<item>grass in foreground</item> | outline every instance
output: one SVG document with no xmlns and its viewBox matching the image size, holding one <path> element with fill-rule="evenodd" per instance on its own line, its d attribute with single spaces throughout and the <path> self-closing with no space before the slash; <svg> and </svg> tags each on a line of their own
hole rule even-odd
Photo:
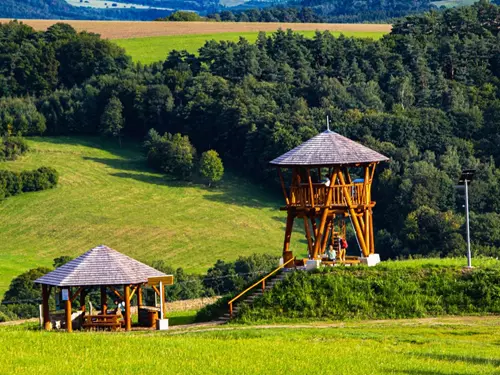
<svg viewBox="0 0 500 375">
<path fill-rule="evenodd" d="M 166 316 L 169 320 L 169 326 L 185 325 L 194 323 L 197 311 L 198 310 L 187 310 L 183 311 L 178 311 L 172 312 L 168 311 L 166 312 Z"/>
<path fill-rule="evenodd" d="M 53 258 L 62 255 L 78 256 L 96 245 L 104 244 L 144 262 L 162 259 L 174 267 L 180 266 L 190 272 L 202 272 L 215 263 L 216 259 L 233 260 L 239 256 L 260 253 L 280 254 L 284 230 L 284 214 L 277 210 L 282 201 L 278 190 L 274 196 L 262 187 L 227 173 L 219 187 L 209 189 L 203 186 L 171 181 L 160 174 L 149 170 L 139 147 L 129 144 L 120 149 L 115 142 L 97 138 L 51 138 L 45 137 L 28 140 L 32 151 L 16 161 L 0 163 L 0 168 L 15 170 L 32 169 L 42 166 L 53 166 L 60 174 L 60 185 L 52 190 L 23 194 L 0 202 L 0 295 L 6 290 L 12 278 L 31 268 L 39 266 L 51 266 Z"/>
<path fill-rule="evenodd" d="M 7 374 L 114 374 L 161 373 L 190 374 L 377 374 L 440 375 L 498 374 L 500 369 L 498 350 L 500 342 L 500 318 L 495 317 L 425 319 L 411 320 L 350 323 L 328 327 L 249 328 L 233 327 L 212 331 L 172 331 L 168 333 L 151 332 L 123 333 L 92 333 L 84 332 L 71 334 L 30 330 L 25 326 L 0 328 L 0 368 Z"/>
<path fill-rule="evenodd" d="M 241 36 L 253 43 L 257 40 L 258 32 L 232 32 L 230 33 L 198 34 L 188 35 L 178 35 L 154 37 L 123 39 L 112 40 L 125 49 L 127 54 L 131 56 L 134 62 L 139 62 L 147 64 L 159 61 L 164 61 L 170 52 L 174 50 L 187 50 L 188 52 L 196 54 L 200 48 L 209 40 L 237 42 Z M 330 32 L 335 36 L 339 36 L 342 34 L 348 37 L 353 37 L 379 39 L 386 33 L 380 32 L 353 32 L 345 31 L 343 32 Z M 296 31 L 306 37 L 311 38 L 315 35 L 316 31 Z"/>
</svg>

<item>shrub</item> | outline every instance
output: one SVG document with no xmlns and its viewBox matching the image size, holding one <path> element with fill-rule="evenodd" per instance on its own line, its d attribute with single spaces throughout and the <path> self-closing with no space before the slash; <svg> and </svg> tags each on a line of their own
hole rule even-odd
<svg viewBox="0 0 500 375">
<path fill-rule="evenodd" d="M 188 137 L 178 133 L 174 135 L 166 133 L 161 137 L 153 128 L 149 132 L 144 145 L 147 151 L 148 163 L 153 167 L 161 170 L 177 178 L 186 179 L 191 175 L 196 157 L 196 150 L 191 144 Z"/>
<path fill-rule="evenodd" d="M 220 181 L 223 177 L 224 169 L 222 161 L 218 153 L 214 150 L 210 150 L 203 153 L 200 159 L 200 174 L 209 181 L 208 182 L 209 187 L 212 183 Z"/>
<path fill-rule="evenodd" d="M 21 177 L 18 173 L 4 170 L 0 170 L 0 199 L 6 197 L 13 196 L 22 193 L 22 182 Z"/>
<path fill-rule="evenodd" d="M 0 160 L 15 160 L 19 156 L 27 152 L 29 148 L 25 140 L 21 137 L 9 136 L 5 136 L 0 142 Z"/>
<path fill-rule="evenodd" d="M 21 172 L 22 188 L 23 192 L 37 191 L 44 190 L 52 188 L 57 185 L 58 181 L 58 174 L 56 170 L 52 168 L 48 167 L 41 167 L 36 170 L 32 171 L 25 171 Z"/>
<path fill-rule="evenodd" d="M 56 186 L 58 182 L 58 174 L 55 169 L 48 167 L 41 167 L 36 170 L 30 171 L 24 171 L 20 173 L 4 170 L 0 170 L 0 199 L 11 196 L 17 195 L 23 192 L 27 192 L 43 190 L 52 188 Z"/>
</svg>

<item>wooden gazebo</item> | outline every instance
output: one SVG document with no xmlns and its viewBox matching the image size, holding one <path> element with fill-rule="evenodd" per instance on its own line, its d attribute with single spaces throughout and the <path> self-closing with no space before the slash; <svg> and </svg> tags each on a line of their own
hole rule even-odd
<svg viewBox="0 0 500 375">
<path fill-rule="evenodd" d="M 43 327 L 47 330 L 51 330 L 51 324 L 49 306 L 49 296 L 53 290 L 60 293 L 65 304 L 65 319 L 67 331 L 72 332 L 72 302 L 80 297 L 80 309 L 85 315 L 85 298 L 90 289 L 100 288 L 101 309 L 102 325 L 108 324 L 106 318 L 108 307 L 107 295 L 108 291 L 124 302 L 125 312 L 123 317 L 126 331 L 131 330 L 131 302 L 133 295 L 137 294 L 138 307 L 143 305 L 142 289 L 145 285 L 163 281 L 160 288 L 153 284 L 154 291 L 160 295 L 160 301 L 164 301 L 164 292 L 163 285 L 173 283 L 173 277 L 165 274 L 153 268 L 106 246 L 102 245 L 90 250 L 80 256 L 34 281 L 42 286 Z"/>
<path fill-rule="evenodd" d="M 283 251 L 283 258 L 285 262 L 294 257 L 290 247 L 290 240 L 295 218 L 303 219 L 308 249 L 309 259 L 314 260 L 320 259 L 334 236 L 345 236 L 345 219 L 351 219 L 363 257 L 368 258 L 371 254 L 375 254 L 373 222 L 372 217 L 375 204 L 371 197 L 371 191 L 376 165 L 389 159 L 385 156 L 373 150 L 328 129 L 295 148 L 270 162 L 270 164 L 277 167 L 286 204 L 282 209 L 287 211 L 287 218 Z M 292 179 L 288 186 L 285 181 L 287 176 Z M 285 174 L 283 169 L 291 169 L 291 173 Z"/>
</svg>

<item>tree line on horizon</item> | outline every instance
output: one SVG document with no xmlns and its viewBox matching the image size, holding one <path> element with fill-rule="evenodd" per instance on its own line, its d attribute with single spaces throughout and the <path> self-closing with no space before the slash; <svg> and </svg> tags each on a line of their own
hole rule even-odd
<svg viewBox="0 0 500 375">
<path fill-rule="evenodd" d="M 282 5 L 265 7 L 252 7 L 246 6 L 242 9 L 237 7 L 219 10 L 215 12 L 208 12 L 204 15 L 189 11 L 178 10 L 167 16 L 156 19 L 156 21 L 185 22 L 203 21 L 224 22 L 275 22 L 298 23 L 378 23 L 382 22 L 389 23 L 398 18 L 433 9 L 437 9 L 430 0 L 422 0 L 410 2 L 398 0 L 389 3 L 377 1 L 369 1 L 355 2 L 339 0 L 324 0 L 318 1 L 302 0 L 300 1 L 291 1 Z"/>
<path fill-rule="evenodd" d="M 0 132 L 4 134 L 7 128 L 20 135 L 40 134 L 40 115 L 47 135 L 106 134 L 101 118 L 110 101 L 119 101 L 123 123 L 120 135 L 143 142 L 151 127 L 157 132 L 184 135 L 199 153 L 214 149 L 221 156 L 226 166 L 240 171 L 244 176 L 277 189 L 275 170 L 269 168 L 269 161 L 322 131 L 327 114 L 332 120 L 331 128 L 390 157 L 392 161 L 380 165 L 374 185 L 376 248 L 383 258 L 418 256 L 461 256 L 465 250 L 463 199 L 454 187 L 462 168 L 477 168 L 477 176 L 471 187 L 470 198 L 473 250 L 475 255 L 500 256 L 500 76 L 499 7 L 483 1 L 475 5 L 407 17 L 395 23 L 391 34 L 378 41 L 332 36 L 329 32 L 317 33 L 311 40 L 291 31 L 279 31 L 271 35 L 260 33 L 255 45 L 242 38 L 237 43 L 208 41 L 195 55 L 182 51 L 172 51 L 165 61 L 148 65 L 134 64 L 121 48 L 92 34 L 75 32 L 69 25 L 58 24 L 41 33 L 15 22 L 0 26 Z M 3 112 L 9 111 L 10 123 L 5 122 Z"/>
</svg>

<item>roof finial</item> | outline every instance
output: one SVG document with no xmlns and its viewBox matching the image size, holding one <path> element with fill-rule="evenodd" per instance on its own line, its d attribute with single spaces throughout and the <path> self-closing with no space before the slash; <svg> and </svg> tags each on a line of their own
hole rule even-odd
<svg viewBox="0 0 500 375">
<path fill-rule="evenodd" d="M 327 131 L 331 131 L 330 130 L 329 124 L 330 126 L 329 120 L 329 116 L 327 115 L 326 121 L 327 127 Z"/>
</svg>

